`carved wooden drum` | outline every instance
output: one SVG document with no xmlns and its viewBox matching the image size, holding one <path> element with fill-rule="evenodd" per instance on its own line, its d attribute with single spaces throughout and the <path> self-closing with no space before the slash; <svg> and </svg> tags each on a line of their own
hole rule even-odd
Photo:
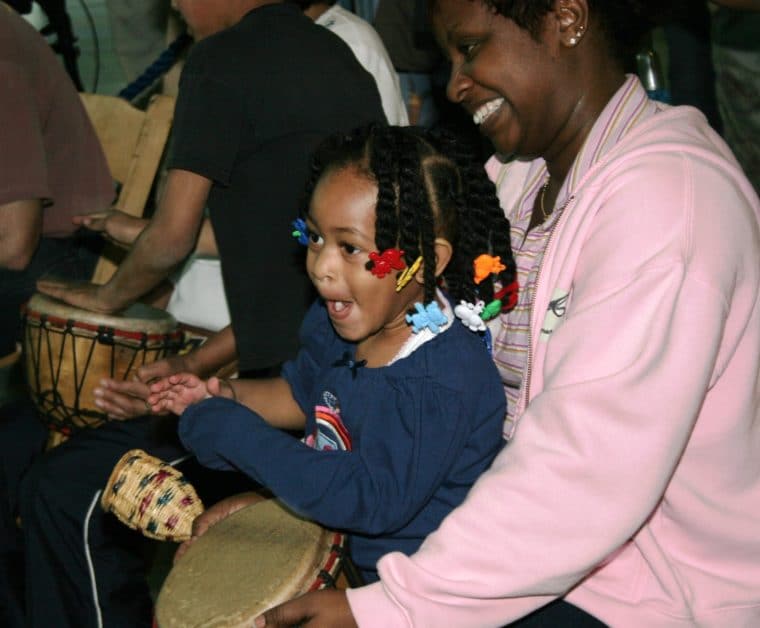
<svg viewBox="0 0 760 628">
<path fill-rule="evenodd" d="M 183 335 L 173 317 L 166 312 L 143 304 L 134 304 L 118 315 L 105 315 L 77 308 L 40 294 L 35 294 L 27 304 L 24 314 L 24 340 L 25 374 L 33 400 L 51 429 L 50 447 L 81 428 L 99 426 L 107 420 L 107 415 L 95 405 L 93 391 L 104 377 L 128 380 L 140 366 L 160 359 L 182 348 Z"/>
</svg>

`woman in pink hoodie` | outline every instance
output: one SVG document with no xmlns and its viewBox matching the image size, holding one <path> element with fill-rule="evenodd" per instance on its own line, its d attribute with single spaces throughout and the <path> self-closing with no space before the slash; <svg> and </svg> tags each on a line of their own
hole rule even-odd
<svg viewBox="0 0 760 628">
<path fill-rule="evenodd" d="M 697 110 L 652 102 L 635 76 L 626 75 L 623 59 L 646 25 L 647 2 L 630 0 L 432 0 L 432 20 L 437 39 L 453 64 L 447 95 L 466 109 L 497 151 L 487 165 L 510 221 L 522 293 L 517 307 L 493 326 L 495 356 L 510 403 L 504 436 L 510 441 L 461 506 L 452 512 L 414 555 L 388 554 L 379 561 L 380 583 L 347 591 L 310 594 L 260 616 L 257 625 L 404 627 L 535 625 L 690 626 L 760 626 L 760 203 L 730 151 Z"/>
</svg>

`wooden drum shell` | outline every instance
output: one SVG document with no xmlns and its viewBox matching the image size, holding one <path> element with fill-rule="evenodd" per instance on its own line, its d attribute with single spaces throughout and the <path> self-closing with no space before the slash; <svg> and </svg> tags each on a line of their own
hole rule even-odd
<svg viewBox="0 0 760 628">
<path fill-rule="evenodd" d="M 25 377 L 33 400 L 50 427 L 64 438 L 80 428 L 99 426 L 107 420 L 107 415 L 96 406 L 93 391 L 104 377 L 123 380 L 130 379 L 139 367 L 176 352 L 182 347 L 183 335 L 173 317 L 164 311 L 138 303 L 118 315 L 104 315 L 76 308 L 37 293 L 29 301 L 24 312 L 24 340 L 23 345 Z"/>
</svg>

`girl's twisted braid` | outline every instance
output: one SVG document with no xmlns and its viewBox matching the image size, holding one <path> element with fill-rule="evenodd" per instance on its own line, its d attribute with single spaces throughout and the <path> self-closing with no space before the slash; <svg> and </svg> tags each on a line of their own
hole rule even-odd
<svg viewBox="0 0 760 628">
<path fill-rule="evenodd" d="M 497 276 L 501 285 L 509 285 L 516 277 L 516 267 L 512 253 L 510 239 L 510 226 L 499 204 L 494 185 L 490 180 L 477 156 L 477 151 L 463 139 L 443 130 L 435 131 L 435 140 L 440 150 L 455 163 L 461 183 L 461 193 L 456 204 L 459 227 L 454 259 L 444 275 L 453 298 L 469 300 L 481 299 L 488 302 L 494 297 L 493 281 L 485 281 L 478 285 L 474 283 L 472 262 L 479 255 L 485 253 L 500 257 L 506 268 Z"/>
</svg>

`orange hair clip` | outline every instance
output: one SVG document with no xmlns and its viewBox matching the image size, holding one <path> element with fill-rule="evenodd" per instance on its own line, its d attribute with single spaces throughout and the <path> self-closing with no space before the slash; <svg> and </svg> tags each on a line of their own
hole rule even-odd
<svg viewBox="0 0 760 628">
<path fill-rule="evenodd" d="M 474 271 L 474 283 L 479 284 L 491 274 L 497 274 L 507 268 L 501 261 L 500 256 L 493 256 L 486 254 L 482 254 L 475 259 L 473 263 Z"/>
</svg>

